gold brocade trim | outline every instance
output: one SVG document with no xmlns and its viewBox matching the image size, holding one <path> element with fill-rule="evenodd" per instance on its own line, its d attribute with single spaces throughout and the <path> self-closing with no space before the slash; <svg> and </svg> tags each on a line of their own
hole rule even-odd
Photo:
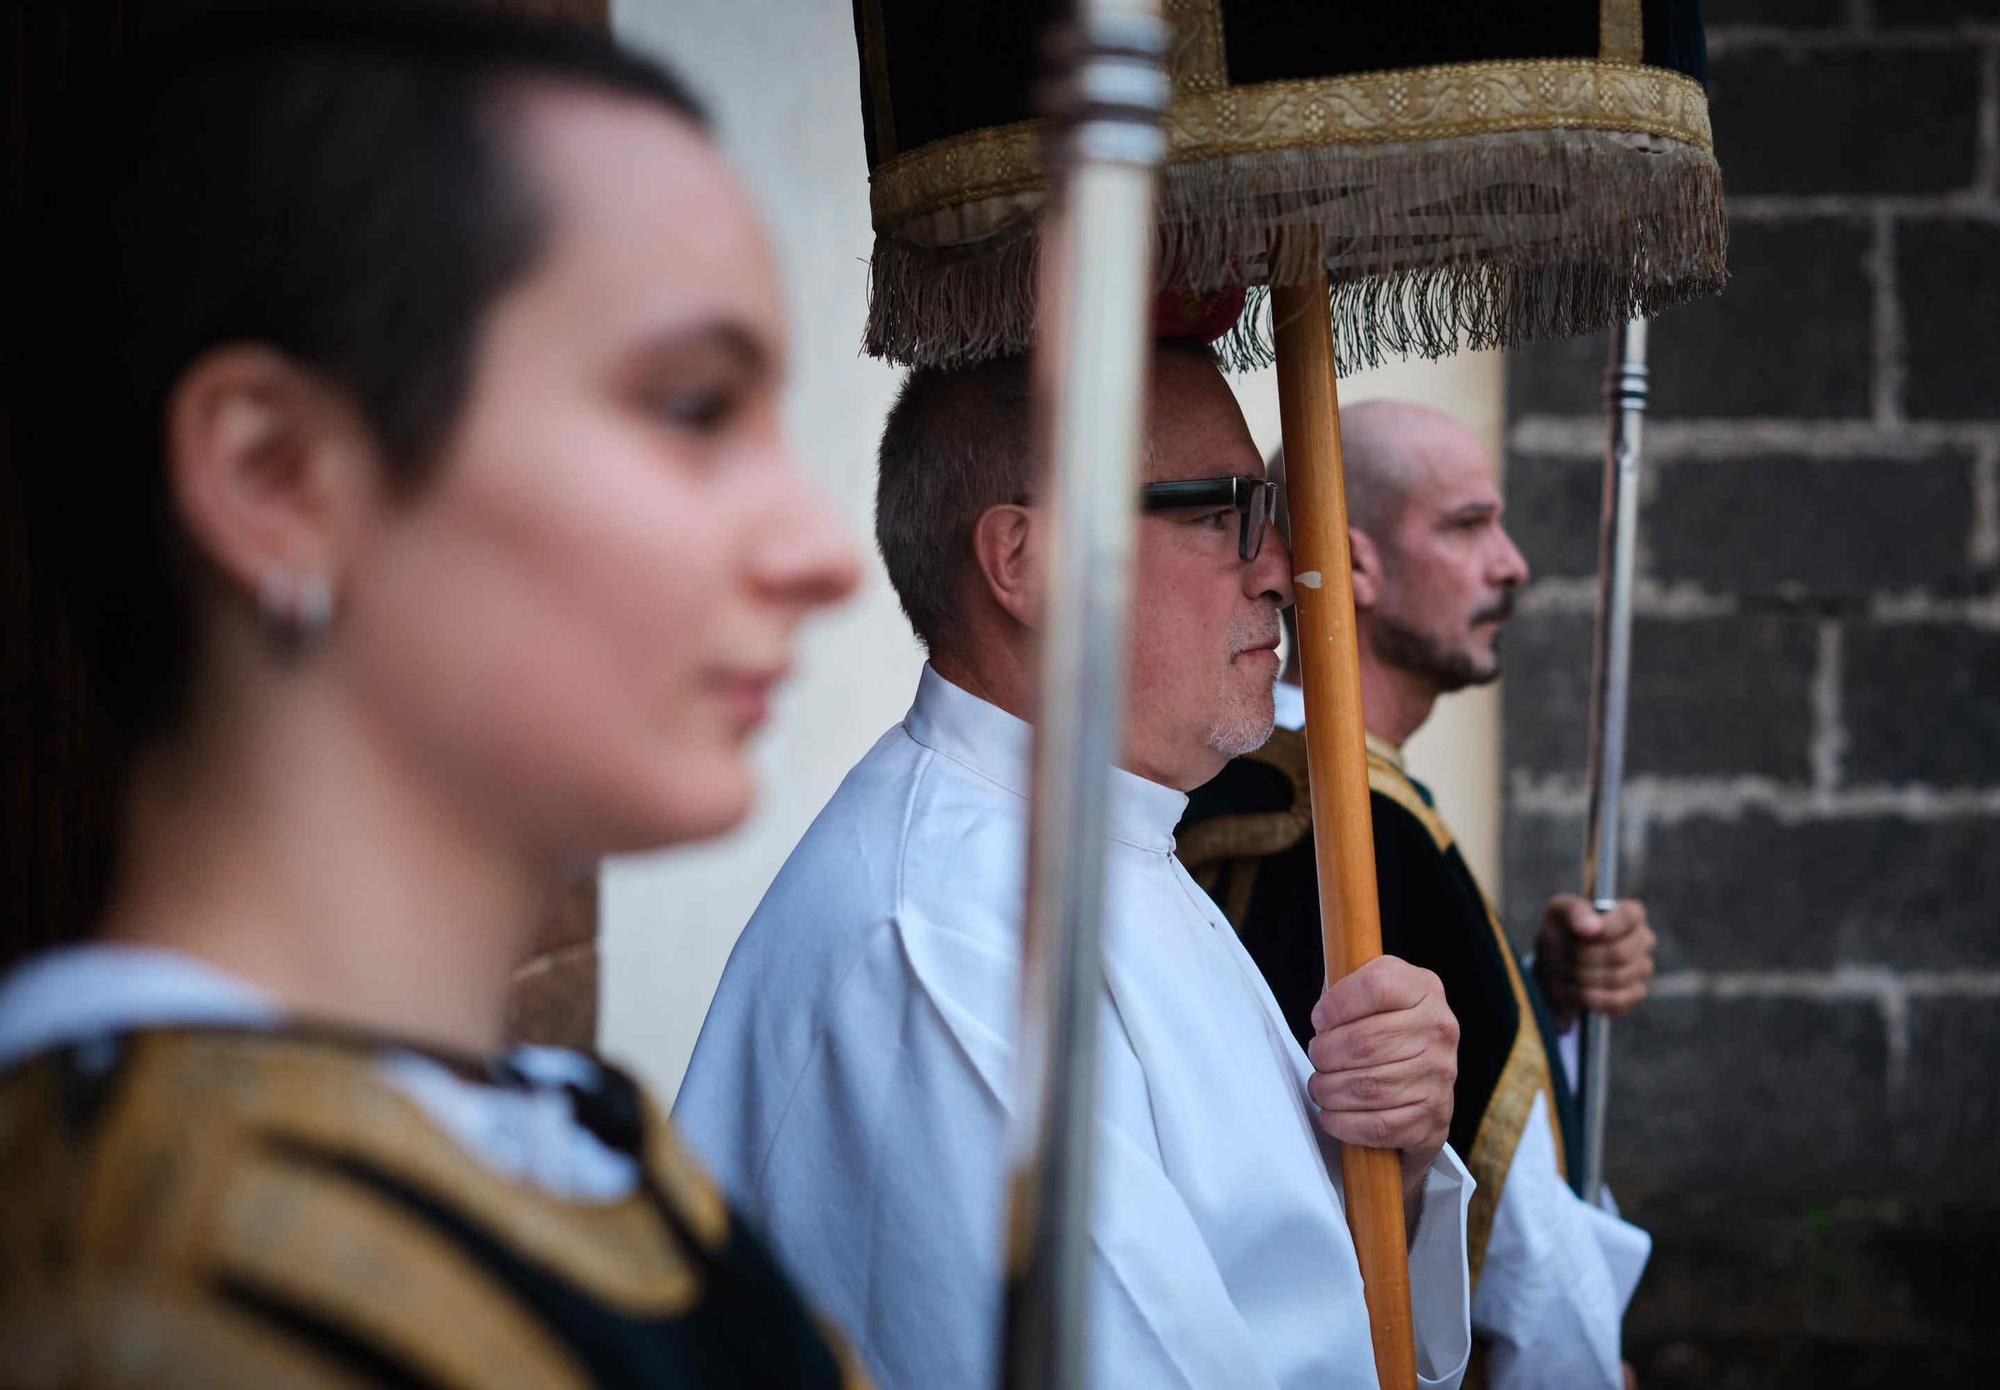
<svg viewBox="0 0 2000 1390">
<path fill-rule="evenodd" d="M 1705 93 L 1696 81 L 1666 70 L 1573 58 L 1459 64 L 1258 85 L 1180 96 L 1167 116 L 1168 167 L 1224 157 L 1346 145 L 1376 145 L 1528 131 L 1571 129 L 1642 134 L 1674 139 L 1712 155 L 1713 143 Z M 1041 121 L 1025 121 L 932 141 L 880 164 L 871 176 L 871 212 L 877 233 L 892 234 L 904 223 L 948 207 L 1042 189 Z"/>
<path fill-rule="evenodd" d="M 1642 12 L 1642 0 L 1600 0 L 1600 21 L 1599 58 L 1606 62 L 1637 65 L 1643 60 L 1644 44 Z"/>
<path fill-rule="evenodd" d="M 1320 148 L 1329 145 L 1403 143 L 1534 130 L 1585 129 L 1665 136 L 1713 153 L 1706 97 L 1701 85 L 1675 72 L 1576 59 L 1467 63 L 1256 85 L 1176 104 L 1167 117 L 1171 165 L 1231 155 Z"/>
<path fill-rule="evenodd" d="M 1044 184 L 1041 150 L 1044 122 L 1029 120 L 932 141 L 880 164 L 870 176 L 871 217 L 878 233 L 892 232 L 900 223 L 956 205 L 972 204 L 981 200 L 1040 190 Z"/>
<path fill-rule="evenodd" d="M 1169 32 L 1168 66 L 1176 100 L 1224 90 L 1228 81 L 1221 0 L 1165 0 L 1164 10 Z"/>
<path fill-rule="evenodd" d="M 1554 1139 L 1559 1171 L 1564 1167 L 1562 1135 L 1551 1078 L 1538 1027 L 1515 956 L 1490 902 L 1485 903 L 1487 922 L 1497 944 L 1517 1010 L 1517 1025 L 1509 1053 L 1477 1127 L 1470 1154 L 1461 1155 L 1477 1184 L 1468 1209 L 1467 1228 L 1470 1279 L 1476 1288 L 1501 1193 L 1537 1094 L 1543 1096 Z M 1370 737 L 1368 751 L 1369 787 L 1419 819 L 1442 853 L 1454 846 L 1450 830 L 1401 769 L 1399 754 L 1387 744 Z"/>
</svg>

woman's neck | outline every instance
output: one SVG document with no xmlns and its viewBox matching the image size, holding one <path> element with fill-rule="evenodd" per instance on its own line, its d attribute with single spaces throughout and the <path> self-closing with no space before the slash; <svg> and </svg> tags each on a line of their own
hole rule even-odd
<svg viewBox="0 0 2000 1390">
<path fill-rule="evenodd" d="M 288 1010 L 309 1017 L 482 1052 L 501 1043 L 506 993 L 513 970 L 528 949 L 545 896 L 547 874 L 456 815 L 338 708 L 295 691 L 278 719 L 273 702 L 243 701 L 232 711 L 208 705 L 173 747 L 142 757 L 127 792 L 119 872 L 100 930 L 102 939 L 160 946 L 189 954 L 273 995 Z"/>
</svg>

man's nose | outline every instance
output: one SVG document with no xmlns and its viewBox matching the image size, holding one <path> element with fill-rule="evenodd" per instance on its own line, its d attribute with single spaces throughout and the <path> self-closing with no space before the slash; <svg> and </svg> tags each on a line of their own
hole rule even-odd
<svg viewBox="0 0 2000 1390">
<path fill-rule="evenodd" d="M 1292 555 L 1289 546 L 1275 526 L 1267 532 L 1257 557 L 1246 566 L 1245 585 L 1247 594 L 1254 598 L 1271 600 L 1281 607 L 1290 605 L 1293 601 Z"/>
<path fill-rule="evenodd" d="M 1519 587 L 1525 585 L 1531 577 L 1530 566 L 1508 533 L 1504 529 L 1499 532 L 1500 552 L 1496 563 L 1495 582 L 1505 587 Z"/>
</svg>

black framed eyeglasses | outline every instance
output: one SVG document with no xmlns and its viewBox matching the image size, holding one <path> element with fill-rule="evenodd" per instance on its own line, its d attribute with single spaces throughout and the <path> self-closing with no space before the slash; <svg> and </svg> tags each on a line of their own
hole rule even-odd
<svg viewBox="0 0 2000 1390">
<path fill-rule="evenodd" d="M 1146 512 L 1232 506 L 1239 516 L 1239 557 L 1247 562 L 1257 558 L 1272 521 L 1275 502 L 1275 484 L 1263 478 L 1245 475 L 1157 482 L 1142 487 L 1142 510 Z"/>
</svg>

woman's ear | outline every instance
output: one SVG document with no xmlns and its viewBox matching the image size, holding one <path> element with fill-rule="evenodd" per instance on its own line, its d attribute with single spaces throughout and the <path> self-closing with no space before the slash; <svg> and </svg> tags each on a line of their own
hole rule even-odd
<svg viewBox="0 0 2000 1390">
<path fill-rule="evenodd" d="M 165 461 L 169 496 L 193 547 L 229 585 L 268 601 L 272 593 L 329 597 L 337 587 L 359 521 L 373 504 L 381 485 L 379 452 L 369 431 L 340 393 L 274 349 L 233 345 L 208 352 L 183 372 L 170 394 L 165 411 Z"/>
<path fill-rule="evenodd" d="M 1378 602 L 1381 591 L 1382 576 L 1379 552 L 1371 538 L 1359 528 L 1349 527 L 1349 534 L 1354 601 L 1357 611 L 1368 611 Z"/>
<path fill-rule="evenodd" d="M 1033 511 L 1026 506 L 1005 504 L 990 507 L 975 520 L 972 533 L 974 558 L 979 577 L 991 599 L 1018 622 L 1031 629 L 1039 625 L 1041 610 L 1040 580 L 1037 566 L 1038 532 Z"/>
</svg>

